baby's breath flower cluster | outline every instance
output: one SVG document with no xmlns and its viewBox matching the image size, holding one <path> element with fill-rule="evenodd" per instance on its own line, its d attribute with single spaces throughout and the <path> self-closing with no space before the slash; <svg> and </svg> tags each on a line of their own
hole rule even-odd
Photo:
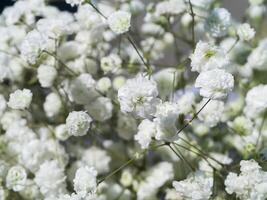
<svg viewBox="0 0 267 200">
<path fill-rule="evenodd" d="M 0 17 L 0 200 L 211 200 L 267 200 L 267 28 L 267 0 L 245 0 L 248 6 L 243 12 L 242 21 L 219 0 L 61 0 L 62 7 L 52 0 L 15 0 L 12 6 L 4 7 Z M 237 1 L 236 5 L 245 3 Z"/>
</svg>

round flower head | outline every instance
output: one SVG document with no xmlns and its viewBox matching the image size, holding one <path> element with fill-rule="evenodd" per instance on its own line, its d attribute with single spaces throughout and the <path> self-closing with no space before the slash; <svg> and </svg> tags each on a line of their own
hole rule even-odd
<svg viewBox="0 0 267 200">
<path fill-rule="evenodd" d="M 114 33 L 118 34 L 122 34 L 129 31 L 131 19 L 131 14 L 127 12 L 123 11 L 118 11 L 116 12 L 115 12 L 108 17 L 108 23 L 110 28 Z"/>
<path fill-rule="evenodd" d="M 86 167 L 81 167 L 76 171 L 75 178 L 73 181 L 74 183 L 74 189 L 76 192 L 77 193 L 86 194 L 95 191 L 97 184 L 96 175 L 97 177 L 97 171 L 92 167 L 84 166 Z"/>
<path fill-rule="evenodd" d="M 62 107 L 62 103 L 60 98 L 58 94 L 54 93 L 50 93 L 46 98 L 43 106 L 44 110 L 45 111 L 47 116 L 49 117 L 53 117 L 57 115 L 60 111 Z"/>
<path fill-rule="evenodd" d="M 221 37 L 227 34 L 228 28 L 230 27 L 231 23 L 231 15 L 226 9 L 222 8 L 217 8 L 213 10 L 207 19 L 205 25 L 206 30 L 208 30 L 210 34 L 214 37 Z"/>
<path fill-rule="evenodd" d="M 116 54 L 109 54 L 111 55 L 102 58 L 101 61 L 101 69 L 106 73 L 110 72 L 112 73 L 116 73 L 116 71 L 117 71 L 121 68 L 122 62 L 121 58 Z"/>
<path fill-rule="evenodd" d="M 37 77 L 42 87 L 51 87 L 54 81 L 57 76 L 57 71 L 54 67 L 47 65 L 40 65 L 42 66 L 38 67 L 37 73 Z"/>
<path fill-rule="evenodd" d="M 30 90 L 28 89 L 25 89 L 21 90 L 16 90 L 15 92 L 11 93 L 9 98 L 8 105 L 10 107 L 14 109 L 25 109 L 29 107 L 32 100 L 32 94 Z"/>
<path fill-rule="evenodd" d="M 226 97 L 228 92 L 229 92 L 233 89 L 234 85 L 234 80 L 233 76 L 229 73 L 228 73 L 223 70 L 219 69 L 215 69 L 213 70 L 207 71 L 200 73 L 196 80 L 195 85 L 195 87 L 200 88 L 200 95 L 207 98 L 215 99 L 219 99 L 224 98 Z"/>
<path fill-rule="evenodd" d="M 23 190 L 26 186 L 27 174 L 24 168 L 20 166 L 13 166 L 13 167 L 9 169 L 6 179 L 6 184 L 7 188 L 12 189 L 14 191 L 19 191 Z"/>
<path fill-rule="evenodd" d="M 219 69 L 224 68 L 229 64 L 229 60 L 224 50 L 214 45 L 205 42 L 199 41 L 196 46 L 194 53 L 190 56 L 191 61 L 192 71 L 196 71 L 200 73 L 200 72 L 209 70 L 219 68 Z"/>
<path fill-rule="evenodd" d="M 147 117 L 151 117 L 151 115 L 155 112 L 156 106 L 159 102 L 159 98 L 155 98 L 158 96 L 158 92 L 156 82 L 153 81 L 146 78 L 139 74 L 136 78 L 127 80 L 127 81 L 124 86 L 121 87 L 118 91 L 118 99 L 120 103 L 121 109 L 123 112 L 128 113 L 132 113 L 140 117 L 146 118 Z"/>
<path fill-rule="evenodd" d="M 198 171 L 193 174 L 191 174 L 184 180 L 177 182 L 179 181 L 174 181 L 173 184 L 174 187 L 179 194 L 185 199 L 196 200 L 200 200 L 209 199 L 212 193 L 213 179 L 212 177 L 208 177 L 205 173 L 201 171 Z"/>
<path fill-rule="evenodd" d="M 248 41 L 252 39 L 255 35 L 255 30 L 253 28 L 252 29 L 248 23 L 244 23 L 244 24 L 239 25 L 237 30 L 237 34 L 240 39 L 243 40 Z"/>
<path fill-rule="evenodd" d="M 81 136 L 86 135 L 86 134 L 90 127 L 90 123 L 92 122 L 92 119 L 86 112 L 82 111 L 74 111 L 70 113 L 69 114 L 66 120 L 66 124 L 69 135 L 76 136 Z"/>
</svg>

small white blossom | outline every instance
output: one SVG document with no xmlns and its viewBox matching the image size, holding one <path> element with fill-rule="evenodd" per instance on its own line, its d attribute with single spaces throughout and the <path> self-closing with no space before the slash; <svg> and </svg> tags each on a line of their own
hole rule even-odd
<svg viewBox="0 0 267 200">
<path fill-rule="evenodd" d="M 120 69 L 122 65 L 122 61 L 120 57 L 116 54 L 111 54 L 107 56 L 102 58 L 101 61 L 101 69 L 106 73 L 110 72 L 112 73 L 116 73 Z"/>
<path fill-rule="evenodd" d="M 82 136 L 86 135 L 87 131 L 89 130 L 92 119 L 86 112 L 82 111 L 74 111 L 70 113 L 69 114 L 66 120 L 66 124 L 68 131 L 69 135 L 74 136 Z"/>
<path fill-rule="evenodd" d="M 209 199 L 212 193 L 213 179 L 212 177 L 208 177 L 204 172 L 198 171 L 197 172 L 190 174 L 185 180 L 181 181 L 175 181 L 173 182 L 173 186 L 180 195 L 186 200 L 204 200 Z"/>
<path fill-rule="evenodd" d="M 14 166 L 9 169 L 6 179 L 6 184 L 7 188 L 12 189 L 14 191 L 19 191 L 23 190 L 26 186 L 27 174 L 25 170 L 22 166 Z"/>
<path fill-rule="evenodd" d="M 58 161 L 54 160 L 50 160 L 52 161 L 46 161 L 42 164 L 41 164 L 39 169 L 35 174 L 35 176 L 34 180 L 39 187 L 42 194 L 47 196 L 52 195 L 57 195 L 63 192 L 65 192 L 66 188 L 64 169 L 59 165 Z"/>
<path fill-rule="evenodd" d="M 10 107 L 14 109 L 25 109 L 29 107 L 32 100 L 32 92 L 28 89 L 24 89 L 22 90 L 16 90 L 15 92 L 11 93 L 9 98 L 8 105 Z"/>
<path fill-rule="evenodd" d="M 134 137 L 136 141 L 140 144 L 142 149 L 144 149 L 148 148 L 149 145 L 152 140 L 152 137 L 154 137 L 156 132 L 156 128 L 154 123 L 147 119 L 145 119 L 139 124 L 138 128 L 138 132 Z"/>
<path fill-rule="evenodd" d="M 195 87 L 200 88 L 200 95 L 207 98 L 215 99 L 219 99 L 224 98 L 226 97 L 228 92 L 229 92 L 233 89 L 234 85 L 234 80 L 233 76 L 229 73 L 228 73 L 223 70 L 219 69 L 215 69 L 213 70 L 207 71 L 200 73 L 196 80 L 195 85 Z"/>
<path fill-rule="evenodd" d="M 83 166 L 85 167 L 81 167 L 76 171 L 75 178 L 73 181 L 74 183 L 74 189 L 76 192 L 77 193 L 85 194 L 96 191 L 95 190 L 97 185 L 96 175 L 97 177 L 97 172 L 93 167 Z"/>
<path fill-rule="evenodd" d="M 223 112 L 224 110 L 224 104 L 222 101 L 212 100 L 205 106 L 199 114 L 198 117 L 198 119 L 202 121 L 207 125 L 210 127 L 213 127 L 218 124 L 217 123 L 221 121 Z M 205 98 L 204 98 L 197 107 L 197 110 L 201 110 L 199 109 L 209 100 Z"/>
<path fill-rule="evenodd" d="M 49 93 L 51 94 L 47 95 L 43 106 L 46 114 L 49 117 L 53 117 L 57 115 L 60 111 L 62 107 L 62 103 L 60 98 L 58 94 L 54 93 Z"/>
<path fill-rule="evenodd" d="M 159 102 L 159 98 L 155 98 L 158 96 L 158 92 L 156 82 L 147 78 L 143 77 L 142 75 L 138 75 L 136 78 L 127 80 L 125 84 L 119 89 L 118 94 L 118 100 L 119 100 L 122 112 L 128 113 L 132 113 L 140 117 L 146 118 L 147 117 L 151 117 L 151 116 L 156 110 L 156 106 Z"/>
<path fill-rule="evenodd" d="M 235 193 L 237 197 L 243 200 L 262 200 L 266 199 L 267 193 L 266 185 L 267 176 L 267 172 L 263 171 L 256 161 L 252 160 L 247 160 L 249 161 L 242 160 L 240 163 L 240 169 L 241 173 L 239 175 L 235 173 L 230 172 L 227 177 L 225 181 L 225 184 L 227 193 L 231 194 Z"/>
<path fill-rule="evenodd" d="M 213 37 L 221 37 L 226 35 L 231 24 L 231 14 L 224 8 L 215 8 L 207 18 L 206 20 L 205 27 Z"/>
<path fill-rule="evenodd" d="M 129 29 L 131 24 L 131 14 L 127 12 L 123 11 L 119 11 L 112 13 L 108 18 L 108 23 L 110 28 L 114 33 L 118 34 L 122 34 L 126 32 L 128 32 Z"/>
<path fill-rule="evenodd" d="M 47 65 L 42 65 L 38 67 L 37 72 L 37 77 L 42 87 L 50 87 L 54 84 L 53 83 L 57 76 L 57 71 L 54 67 Z"/>
<path fill-rule="evenodd" d="M 214 45 L 205 42 L 199 41 L 196 46 L 194 53 L 190 56 L 191 61 L 192 71 L 196 71 L 200 73 L 204 71 L 206 71 L 214 69 L 222 69 L 226 67 L 229 63 L 229 59 L 224 50 Z"/>
<path fill-rule="evenodd" d="M 155 13 L 158 15 L 176 15 L 181 13 L 186 9 L 186 5 L 185 5 L 183 0 L 168 0 L 160 2 L 156 5 L 156 7 Z"/>
<path fill-rule="evenodd" d="M 244 24 L 239 25 L 237 29 L 237 33 L 238 37 L 242 40 L 248 41 L 252 39 L 255 35 L 255 30 L 253 28 L 252 29 L 248 23 L 244 23 Z"/>
</svg>

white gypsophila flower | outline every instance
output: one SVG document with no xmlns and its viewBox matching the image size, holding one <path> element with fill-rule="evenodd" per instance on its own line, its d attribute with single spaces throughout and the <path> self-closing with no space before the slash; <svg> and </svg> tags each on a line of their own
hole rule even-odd
<svg viewBox="0 0 267 200">
<path fill-rule="evenodd" d="M 66 120 L 66 124 L 68 132 L 70 136 L 82 136 L 86 135 L 90 127 L 90 125 L 92 121 L 92 119 L 86 112 L 82 111 L 72 111 L 74 112 L 70 112 Z"/>
<path fill-rule="evenodd" d="M 25 187 L 25 189 L 19 192 L 20 196 L 21 196 L 25 199 L 33 200 L 36 199 L 41 199 L 42 197 L 42 196 L 38 187 L 32 179 L 27 179 L 26 183 L 27 187 Z"/>
<path fill-rule="evenodd" d="M 198 172 L 192 173 L 187 177 L 187 179 L 180 181 L 175 181 L 173 182 L 173 186 L 180 195 L 186 200 L 204 200 L 209 199 L 212 194 L 213 179 L 212 177 L 208 177 L 205 173 L 201 171 L 196 171 Z"/>
<path fill-rule="evenodd" d="M 176 102 L 179 109 L 180 113 L 187 114 L 194 110 L 193 109 L 195 104 L 195 98 L 196 100 L 194 92 L 190 91 L 187 91 L 180 96 L 178 96 L 176 101 L 174 100 Z M 175 98 L 176 100 L 176 97 Z"/>
<path fill-rule="evenodd" d="M 112 85 L 110 78 L 106 77 L 102 77 L 104 78 L 100 78 L 97 82 L 96 85 L 96 89 L 101 92 L 103 93 L 107 93 L 110 89 Z"/>
<path fill-rule="evenodd" d="M 19 166 L 14 166 L 9 169 L 6 179 L 6 187 L 13 190 L 14 192 L 23 190 L 26 186 L 27 174 L 24 168 L 23 167 L 18 165 Z"/>
<path fill-rule="evenodd" d="M 231 194 L 235 193 L 237 197 L 243 200 L 256 200 L 254 199 L 262 200 L 266 199 L 267 193 L 266 185 L 267 177 L 267 172 L 263 171 L 256 161 L 252 160 L 247 160 L 249 161 L 242 160 L 240 163 L 240 169 L 241 173 L 239 175 L 235 173 L 230 172 L 227 177 L 224 183 L 225 183 L 227 193 Z"/>
<path fill-rule="evenodd" d="M 38 80 L 42 87 L 50 87 L 54 84 L 53 83 L 57 76 L 57 71 L 54 67 L 47 65 L 40 65 L 37 70 L 37 76 Z"/>
<path fill-rule="evenodd" d="M 76 78 L 70 82 L 69 88 L 69 92 L 70 98 L 74 100 L 76 103 L 85 105 L 96 99 L 99 95 L 96 91 L 95 88 L 95 81 L 91 75 L 86 73 L 83 73 Z"/>
<path fill-rule="evenodd" d="M 55 129 L 55 134 L 56 138 L 62 141 L 64 141 L 68 139 L 70 135 L 69 136 L 66 124 L 62 124 L 58 125 Z"/>
<path fill-rule="evenodd" d="M 118 34 L 122 34 L 128 31 L 131 25 L 131 14 L 127 12 L 123 11 L 117 11 L 113 13 L 108 17 L 108 23 L 110 28 L 114 33 Z"/>
<path fill-rule="evenodd" d="M 247 64 L 250 68 L 260 70 L 266 71 L 267 57 L 267 39 L 263 39 L 265 40 L 261 40 L 258 45 L 251 53 L 248 57 L 247 60 Z"/>
<path fill-rule="evenodd" d="M 233 76 L 229 73 L 223 70 L 219 69 L 214 69 L 209 71 L 201 72 L 197 78 L 195 83 L 195 87 L 200 88 L 200 95 L 207 98 L 215 99 L 219 99 L 224 98 L 226 97 L 228 92 L 229 92 L 233 89 L 234 85 L 234 80 Z"/>
<path fill-rule="evenodd" d="M 134 179 L 133 175 L 131 171 L 127 169 L 123 170 L 121 175 L 120 182 L 124 187 L 128 187 L 131 186 L 134 180 Z"/>
<path fill-rule="evenodd" d="M 210 34 L 214 37 L 221 37 L 226 35 L 231 24 L 231 14 L 224 8 L 215 8 L 211 13 L 206 19 L 205 25 L 205 29 L 209 31 Z"/>
<path fill-rule="evenodd" d="M 247 41 L 251 40 L 255 35 L 255 30 L 252 28 L 251 28 L 250 24 L 246 23 L 239 25 L 237 29 L 237 33 L 238 37 L 242 40 Z"/>
<path fill-rule="evenodd" d="M 60 111 L 62 107 L 62 103 L 60 98 L 58 94 L 54 93 L 51 93 L 46 96 L 45 101 L 43 105 L 43 107 L 47 116 L 49 117 L 53 117 L 57 115 Z"/>
<path fill-rule="evenodd" d="M 11 93 L 9 97 L 8 106 L 14 109 L 27 109 L 29 107 L 32 100 L 32 92 L 28 89 L 25 89 L 21 90 L 16 90 L 15 92 Z"/>
<path fill-rule="evenodd" d="M 41 193 L 46 196 L 55 195 L 62 194 L 60 193 L 65 193 L 66 187 L 64 169 L 60 167 L 59 163 L 55 160 L 50 160 L 52 161 L 46 161 L 42 164 L 40 166 L 39 170 L 35 173 L 35 177 L 34 180 L 36 183 L 40 188 Z"/>
<path fill-rule="evenodd" d="M 212 44 L 206 43 L 208 42 L 199 41 L 197 44 L 193 54 L 190 57 L 191 61 L 192 71 L 196 71 L 200 73 L 204 71 L 206 71 L 214 69 L 222 69 L 226 67 L 229 63 L 229 60 L 227 55 L 225 51 L 219 47 L 216 46 Z"/>
<path fill-rule="evenodd" d="M 146 78 L 141 75 L 139 75 L 135 78 L 127 80 L 125 84 L 118 90 L 118 98 L 122 112 L 127 113 L 132 113 L 137 116 L 144 118 L 150 118 L 154 114 L 156 110 L 156 105 L 161 101 L 156 97 L 158 96 L 158 92 L 156 82 L 147 78 Z"/>
<path fill-rule="evenodd" d="M 215 126 L 221 121 L 223 112 L 224 110 L 224 102 L 216 100 L 212 100 L 205 106 L 199 114 L 198 117 L 199 120 L 203 122 L 210 127 L 214 127 Z M 208 100 L 209 99 L 204 98 L 203 99 L 197 106 L 197 110 L 200 110 Z"/>
<path fill-rule="evenodd" d="M 259 85 L 255 87 L 254 87 L 248 91 L 245 99 L 246 105 L 244 111 L 246 116 L 250 118 L 254 118 L 264 114 L 265 111 L 267 107 L 267 100 L 263 94 L 265 94 L 267 91 L 267 85 Z"/>
<path fill-rule="evenodd" d="M 156 197 L 157 190 L 161 187 L 168 181 L 172 180 L 174 176 L 174 172 L 172 164 L 168 162 L 161 162 L 156 165 L 149 171 L 147 176 L 144 181 L 140 183 L 137 192 L 137 200 L 155 199 Z"/>
<path fill-rule="evenodd" d="M 29 62 L 31 64 L 35 64 L 37 59 L 42 51 L 43 50 L 45 49 L 48 42 L 48 39 L 38 31 L 36 30 L 32 30 L 34 31 L 29 32 L 24 39 L 20 47 L 21 55 L 24 60 Z"/>
<path fill-rule="evenodd" d="M 242 135 L 248 135 L 253 132 L 254 125 L 252 121 L 248 118 L 244 116 L 239 116 L 235 118 L 232 122 L 228 122 L 228 126 L 232 128 L 237 134 Z"/>
<path fill-rule="evenodd" d="M 90 148 L 83 152 L 81 160 L 84 163 L 88 166 L 90 166 L 94 167 L 99 174 L 101 174 L 105 173 L 109 171 L 109 166 L 111 159 L 107 152 L 95 146 L 90 147 Z"/>
<path fill-rule="evenodd" d="M 118 134 L 119 137 L 125 140 L 131 140 L 136 132 L 137 132 L 137 122 L 134 117 L 130 116 L 131 115 L 126 115 L 122 113 L 119 113 L 116 130 L 117 130 Z"/>
<path fill-rule="evenodd" d="M 177 104 L 175 103 L 168 102 L 164 102 L 164 103 L 158 105 L 154 120 L 152 121 L 155 123 L 156 129 L 156 133 L 155 138 L 158 140 L 164 140 L 171 141 L 175 139 L 176 138 L 176 134 L 178 130 L 176 124 L 177 124 L 177 120 L 180 112 Z"/>
<path fill-rule="evenodd" d="M 106 73 L 110 72 L 112 73 L 116 73 L 120 69 L 122 65 L 122 61 L 120 57 L 116 54 L 111 54 L 105 57 L 101 58 L 101 69 Z"/>
<path fill-rule="evenodd" d="M 41 19 L 36 23 L 37 29 L 39 32 L 50 38 L 56 39 L 60 38 L 63 34 L 66 34 L 70 32 L 69 30 L 69 26 L 67 17 L 63 19 L 57 18 L 45 19 Z M 60 17 L 59 15 L 58 17 Z"/>
<path fill-rule="evenodd" d="M 263 0 L 249 0 L 249 3 L 252 5 L 258 5 L 263 3 L 265 1 Z"/>
<path fill-rule="evenodd" d="M 85 106 L 85 108 L 93 119 L 97 121 L 98 121 L 102 122 L 107 120 L 111 118 L 112 116 L 113 105 L 110 99 L 106 97 L 98 97 L 96 100 L 89 104 Z"/>
<path fill-rule="evenodd" d="M 156 129 L 155 124 L 151 121 L 147 119 L 145 119 L 140 123 L 138 127 L 138 131 L 134 138 L 141 146 L 142 149 L 144 149 L 148 148 L 151 141 L 152 141 L 152 137 L 154 137 L 156 133 Z"/>
<path fill-rule="evenodd" d="M 45 156 L 47 152 L 46 151 L 45 145 L 43 141 L 36 139 L 34 139 L 29 141 L 28 140 L 27 145 L 22 146 L 20 157 L 19 155 L 19 160 L 21 164 L 26 167 L 29 171 L 34 172 L 36 172 L 41 164 L 45 161 L 46 157 Z"/>
<path fill-rule="evenodd" d="M 2 186 L 0 186 L 0 199 L 3 200 L 7 200 L 7 199 L 9 195 L 9 191 Z"/>
<path fill-rule="evenodd" d="M 83 0 L 65 0 L 66 3 L 71 5 L 72 6 L 76 6 L 80 5 L 85 1 Z"/>
<path fill-rule="evenodd" d="M 1 118 L 7 106 L 7 103 L 3 95 L 1 93 L 0 96 L 0 116 Z"/>
<path fill-rule="evenodd" d="M 76 192 L 77 193 L 86 194 L 92 192 L 93 192 L 96 190 L 97 182 L 97 178 L 96 180 L 97 175 L 97 171 L 93 168 L 95 167 L 83 166 L 85 167 L 80 167 L 76 172 L 75 177 L 73 181 L 74 185 L 74 189 Z"/>
<path fill-rule="evenodd" d="M 176 15 L 182 13 L 186 8 L 186 6 L 183 0 L 166 0 L 161 2 L 160 1 L 157 5 L 156 3 L 155 14 L 158 15 Z"/>
</svg>

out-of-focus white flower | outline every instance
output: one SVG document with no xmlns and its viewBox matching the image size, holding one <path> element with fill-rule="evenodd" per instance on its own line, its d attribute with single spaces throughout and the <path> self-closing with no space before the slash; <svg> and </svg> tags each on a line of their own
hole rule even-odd
<svg viewBox="0 0 267 200">
<path fill-rule="evenodd" d="M 70 82 L 69 91 L 71 100 L 72 98 L 76 103 L 85 105 L 96 99 L 99 95 L 96 91 L 95 88 L 95 81 L 91 75 L 86 73 L 80 75 L 79 76 Z"/>
<path fill-rule="evenodd" d="M 234 121 L 228 123 L 228 126 L 232 128 L 237 134 L 244 135 L 248 135 L 252 133 L 253 131 L 253 123 L 250 119 L 245 117 L 246 116 L 239 116 L 237 117 L 233 120 Z"/>
<path fill-rule="evenodd" d="M 35 173 L 35 177 L 34 180 L 36 183 L 40 188 L 41 193 L 46 196 L 51 196 L 55 195 L 56 196 L 62 193 L 65 193 L 66 187 L 64 169 L 61 168 L 57 160 L 52 160 L 50 161 L 46 161 L 42 164 L 40 166 L 39 170 Z"/>
<path fill-rule="evenodd" d="M 16 192 L 19 191 L 23 190 L 26 186 L 27 188 L 26 182 L 27 178 L 27 174 L 24 168 L 23 167 L 18 165 L 19 166 L 14 166 L 9 169 L 6 179 L 6 184 L 7 188 L 11 189 Z"/>
<path fill-rule="evenodd" d="M 263 39 L 265 40 L 261 40 L 258 45 L 251 53 L 248 57 L 247 60 L 247 65 L 250 67 L 248 68 L 254 69 L 266 71 L 267 59 L 267 39 Z"/>
<path fill-rule="evenodd" d="M 205 42 L 199 41 L 196 46 L 194 53 L 190 56 L 191 61 L 192 71 L 196 71 L 200 73 L 204 71 L 206 71 L 214 69 L 222 69 L 226 67 L 229 63 L 229 60 L 227 55 L 225 51 L 222 49 L 214 45 Z"/>
<path fill-rule="evenodd" d="M 114 33 L 118 34 L 122 34 L 128 31 L 131 25 L 131 14 L 127 12 L 123 11 L 119 11 L 112 13 L 108 18 L 108 23 L 110 28 Z"/>
<path fill-rule="evenodd" d="M 47 44 L 48 46 L 48 39 L 38 31 L 36 30 L 32 30 L 34 31 L 29 32 L 24 39 L 20 47 L 21 53 L 22 58 L 26 61 L 27 61 L 31 64 L 35 64 L 37 59 L 40 54 L 46 47 Z"/>
<path fill-rule="evenodd" d="M 139 124 L 138 128 L 138 132 L 134 137 L 136 141 L 140 144 L 142 149 L 147 149 L 152 139 L 152 137 L 154 137 L 156 133 L 156 129 L 155 124 L 151 121 L 147 119 L 145 119 Z"/>
<path fill-rule="evenodd" d="M 42 87 L 50 87 L 54 84 L 53 83 L 57 76 L 57 71 L 54 67 L 47 65 L 40 65 L 37 70 L 37 77 Z"/>
<path fill-rule="evenodd" d="M 156 97 L 158 96 L 158 92 L 156 82 L 147 78 L 143 77 L 142 75 L 138 75 L 136 78 L 130 79 L 126 81 L 125 85 L 120 88 L 118 92 L 118 100 L 119 100 L 122 112 L 128 113 L 132 113 L 140 117 L 146 118 L 150 118 L 154 114 L 156 110 L 156 105 L 161 101 Z"/>
<path fill-rule="evenodd" d="M 198 119 L 202 121 L 210 127 L 214 127 L 221 120 L 224 109 L 224 102 L 216 100 L 212 100 L 206 105 L 198 115 Z M 204 106 L 204 104 L 209 100 L 205 98 L 197 105 L 197 110 L 201 110 L 199 109 Z"/>
<path fill-rule="evenodd" d="M 62 107 L 62 103 L 60 98 L 58 94 L 54 93 L 49 93 L 51 94 L 47 95 L 43 106 L 47 116 L 49 117 L 53 117 L 57 115 L 60 111 Z"/>
<path fill-rule="evenodd" d="M 83 163 L 84 163 L 88 166 L 90 166 L 94 167 L 96 171 L 100 174 L 101 174 L 105 173 L 109 171 L 109 164 L 111 160 L 110 156 L 108 155 L 106 151 L 99 148 L 95 146 L 92 147 L 83 152 L 82 159 L 81 159 Z"/>
<path fill-rule="evenodd" d="M 86 112 L 82 111 L 74 111 L 70 113 L 69 114 L 66 120 L 66 124 L 69 135 L 74 136 L 82 136 L 86 135 L 88 130 L 89 130 L 92 119 Z"/>
<path fill-rule="evenodd" d="M 267 100 L 263 94 L 265 94 L 267 91 L 267 85 L 259 85 L 249 90 L 245 98 L 246 104 L 244 111 L 245 109 L 245 114 L 250 118 L 254 118 L 263 114 L 267 107 Z"/>
<path fill-rule="evenodd" d="M 7 103 L 3 95 L 1 93 L 0 96 L 0 118 L 2 116 L 7 106 Z"/>
<path fill-rule="evenodd" d="M 229 92 L 233 89 L 234 85 L 234 79 L 232 75 L 223 70 L 219 69 L 214 69 L 209 71 L 201 72 L 197 78 L 195 83 L 195 87 L 200 88 L 200 95 L 207 98 L 215 99 L 219 99 L 224 98 L 226 97 L 228 92 Z"/>
<path fill-rule="evenodd" d="M 186 9 L 186 5 L 185 5 L 183 0 L 165 0 L 167 1 L 158 2 L 160 3 L 156 4 L 155 13 L 157 15 L 176 15 L 181 13 Z"/>
<path fill-rule="evenodd" d="M 86 195 L 88 193 L 93 192 L 96 190 L 97 182 L 96 178 L 97 176 L 97 172 L 93 167 L 83 166 L 85 167 L 81 167 L 76 171 L 75 178 L 73 181 L 74 183 L 74 190 L 78 193 Z"/>
<path fill-rule="evenodd" d="M 69 136 L 66 124 L 62 124 L 58 125 L 55 129 L 55 134 L 56 138 L 58 138 L 60 140 L 64 141 L 68 139 L 69 137 Z"/>
<path fill-rule="evenodd" d="M 184 199 L 189 200 L 200 200 L 209 199 L 212 194 L 213 179 L 212 177 L 208 177 L 204 172 L 198 171 L 197 172 L 190 174 L 187 178 L 187 179 L 180 181 L 175 181 L 173 182 L 173 186 L 176 190 Z"/>
<path fill-rule="evenodd" d="M 9 98 L 8 105 L 10 107 L 14 109 L 25 109 L 29 107 L 32 100 L 32 92 L 28 89 L 24 89 L 22 90 L 16 90 L 15 92 L 11 93 Z"/>
<path fill-rule="evenodd" d="M 71 6 L 80 5 L 85 1 L 83 0 L 65 0 L 67 4 L 70 4 Z"/>
<path fill-rule="evenodd" d="M 105 121 L 111 118 L 112 116 L 113 105 L 110 99 L 105 97 L 100 97 L 95 100 L 95 101 L 91 103 L 86 106 L 85 107 L 85 108 L 93 119 L 101 122 Z"/>
<path fill-rule="evenodd" d="M 111 54 L 107 56 L 102 58 L 101 61 L 101 69 L 106 73 L 110 72 L 112 73 L 116 73 L 120 69 L 122 65 L 122 61 L 120 57 L 116 54 Z"/>
<path fill-rule="evenodd" d="M 240 163 L 240 169 L 241 173 L 239 175 L 235 173 L 230 172 L 227 177 L 225 181 L 225 184 L 227 193 L 231 194 L 235 193 L 237 197 L 243 200 L 252 200 L 256 199 L 263 200 L 266 198 L 267 192 L 266 186 L 267 186 L 266 182 L 267 178 L 267 172 L 263 171 L 256 161 L 252 160 L 242 160 Z"/>
<path fill-rule="evenodd" d="M 110 79 L 107 77 L 102 77 L 104 78 L 100 78 L 96 84 L 96 88 L 98 92 L 99 91 L 103 93 L 107 93 L 110 89 L 112 84 Z"/>
<path fill-rule="evenodd" d="M 255 30 L 252 28 L 251 28 L 250 24 L 246 23 L 239 25 L 237 29 L 237 33 L 238 37 L 242 40 L 247 41 L 251 40 L 255 35 Z"/>
<path fill-rule="evenodd" d="M 177 120 L 180 113 L 178 106 L 176 103 L 165 102 L 163 103 L 158 105 L 154 120 L 153 120 L 156 126 L 156 133 L 155 138 L 158 140 L 163 140 L 172 141 L 176 138 L 177 130 L 178 132 L 177 125 Z"/>
<path fill-rule="evenodd" d="M 207 18 L 205 23 L 205 27 L 213 37 L 221 37 L 226 35 L 231 24 L 231 14 L 224 8 L 215 8 Z"/>
</svg>

